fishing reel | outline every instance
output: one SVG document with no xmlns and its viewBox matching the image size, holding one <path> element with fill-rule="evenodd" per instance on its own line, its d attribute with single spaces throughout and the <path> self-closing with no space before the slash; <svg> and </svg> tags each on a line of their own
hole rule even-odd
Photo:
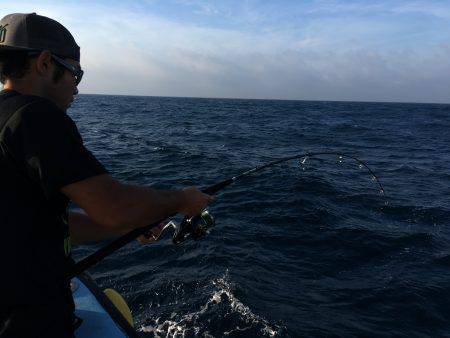
<svg viewBox="0 0 450 338">
<path fill-rule="evenodd" d="M 198 240 L 204 236 L 205 234 L 209 233 L 210 229 L 215 226 L 215 220 L 207 210 L 203 210 L 199 215 L 191 217 L 185 217 L 181 222 L 179 226 L 177 227 L 172 239 L 173 243 L 177 245 L 180 244 L 188 239 Z"/>
</svg>

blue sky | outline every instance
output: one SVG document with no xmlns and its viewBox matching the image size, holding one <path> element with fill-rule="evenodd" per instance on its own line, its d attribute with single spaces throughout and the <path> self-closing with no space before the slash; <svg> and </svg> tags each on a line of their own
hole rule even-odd
<svg viewBox="0 0 450 338">
<path fill-rule="evenodd" d="M 87 72 L 80 87 L 80 93 L 213 97 L 377 101 L 450 102 L 450 0 L 377 1 L 347 0 L 271 1 L 249 0 L 197 1 L 191 0 L 93 1 L 41 1 L 12 1 L 1 6 L 0 15 L 15 12 L 36 12 L 56 19 L 70 29 L 82 49 L 82 64 Z"/>
</svg>

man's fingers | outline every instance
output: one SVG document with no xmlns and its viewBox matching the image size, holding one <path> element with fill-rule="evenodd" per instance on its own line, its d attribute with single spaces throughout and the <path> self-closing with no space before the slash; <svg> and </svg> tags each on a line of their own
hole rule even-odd
<svg viewBox="0 0 450 338">
<path fill-rule="evenodd" d="M 144 235 L 139 235 L 141 236 L 137 237 L 137 241 L 141 244 L 147 244 L 153 241 L 153 239 L 150 239 L 148 238 Z"/>
<path fill-rule="evenodd" d="M 152 242 L 156 240 L 157 238 L 161 233 L 165 226 L 165 224 L 164 223 L 160 223 L 160 224 L 151 229 L 150 231 L 145 234 L 141 235 L 138 238 L 137 236 L 137 241 L 142 244 L 147 244 Z"/>
<path fill-rule="evenodd" d="M 213 197 L 209 195 L 202 192 L 195 187 L 189 187 L 182 189 L 185 198 L 184 202 L 182 206 L 179 210 L 180 213 L 184 215 L 191 215 L 191 216 L 199 214 L 213 199 Z"/>
</svg>

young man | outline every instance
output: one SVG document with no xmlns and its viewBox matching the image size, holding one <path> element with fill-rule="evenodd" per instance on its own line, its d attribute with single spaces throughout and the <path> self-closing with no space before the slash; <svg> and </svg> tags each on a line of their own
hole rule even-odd
<svg viewBox="0 0 450 338">
<path fill-rule="evenodd" d="M 149 187 L 124 184 L 111 177 L 100 162 L 86 149 L 75 125 L 66 112 L 78 91 L 77 86 L 82 76 L 79 48 L 69 31 L 56 21 L 33 13 L 8 15 L 0 21 L 0 79 L 4 86 L 0 96 L 0 256 L 2 275 L 0 279 L 0 337 L 73 337 L 73 302 L 66 273 L 71 266 L 70 253 L 70 242 L 88 242 L 119 236 L 135 228 L 145 226 L 176 212 L 187 215 L 198 214 L 212 198 L 193 187 L 180 190 L 157 190 Z M 70 199 L 82 208 L 86 213 L 68 212 L 68 206 Z M 160 229 L 156 227 L 153 232 L 157 234 Z"/>
</svg>

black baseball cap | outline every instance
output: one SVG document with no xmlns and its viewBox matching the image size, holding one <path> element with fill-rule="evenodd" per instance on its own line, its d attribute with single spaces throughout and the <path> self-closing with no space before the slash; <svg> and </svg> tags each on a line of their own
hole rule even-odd
<svg viewBox="0 0 450 338">
<path fill-rule="evenodd" d="M 29 14 L 16 13 L 7 15 L 0 20 L 0 52 L 10 50 L 22 50 L 35 51 L 48 50 L 59 57 L 70 58 L 79 62 L 80 60 L 80 48 L 76 43 L 70 32 L 60 23 L 50 18 L 32 13 Z"/>
</svg>

